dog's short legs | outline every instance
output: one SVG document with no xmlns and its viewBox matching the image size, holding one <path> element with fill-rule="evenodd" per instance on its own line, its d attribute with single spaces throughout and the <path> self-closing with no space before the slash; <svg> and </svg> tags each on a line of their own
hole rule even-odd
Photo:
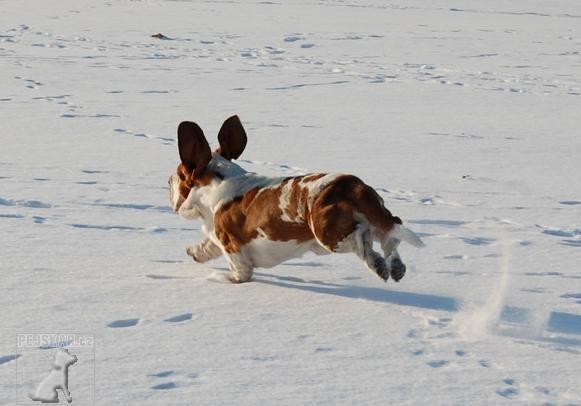
<svg viewBox="0 0 581 406">
<path fill-rule="evenodd" d="M 205 239 L 205 240 L 194 246 L 188 246 L 186 250 L 187 254 L 193 258 L 195 262 L 203 263 L 215 258 L 219 257 L 222 253 L 221 248 L 209 239 Z"/>
<path fill-rule="evenodd" d="M 361 233 L 359 243 L 362 247 L 358 250 L 357 254 L 364 262 L 368 269 L 377 274 L 382 279 L 386 282 L 389 278 L 389 270 L 385 260 L 379 253 L 373 250 L 373 242 L 370 231 L 366 230 Z"/>
<path fill-rule="evenodd" d="M 345 252 L 353 252 L 365 263 L 366 267 L 386 282 L 389 278 L 390 273 L 384 258 L 377 252 L 373 250 L 373 241 L 369 228 L 362 224 L 358 224 L 355 230 L 342 241 L 337 246 L 333 251 L 338 253 Z"/>
<path fill-rule="evenodd" d="M 388 238 L 382 242 L 382 249 L 384 253 L 387 264 L 388 264 L 389 272 L 393 279 L 397 282 L 402 279 L 405 274 L 406 270 L 406 266 L 402 261 L 397 250 L 400 240 L 393 238 Z"/>
<path fill-rule="evenodd" d="M 230 271 L 229 280 L 233 283 L 243 283 L 248 281 L 251 279 L 253 272 L 253 267 L 247 259 L 240 253 L 227 254 L 227 259 L 229 263 Z"/>
<path fill-rule="evenodd" d="M 366 267 L 379 276 L 382 280 L 386 281 L 389 277 L 389 270 L 384 258 L 378 253 L 373 250 L 373 241 L 372 234 L 369 223 L 365 217 L 354 212 L 352 207 L 344 203 L 331 205 L 313 212 L 310 221 L 311 227 L 316 239 L 322 247 L 326 248 L 329 252 L 344 253 L 351 252 L 356 254 L 365 263 Z M 335 235 L 346 236 L 341 240 L 337 242 Z M 337 221 L 337 219 L 344 219 L 343 221 Z M 345 219 L 353 219 L 351 221 Z"/>
<path fill-rule="evenodd" d="M 381 242 L 381 247 L 384 254 L 384 257 L 387 258 L 394 252 L 395 252 L 400 243 L 400 240 L 394 238 L 388 237 Z"/>
<path fill-rule="evenodd" d="M 402 261 L 399 256 L 399 255 L 396 251 L 388 260 L 390 264 L 390 274 L 395 281 L 397 282 L 402 279 L 406 272 L 406 265 Z"/>
</svg>

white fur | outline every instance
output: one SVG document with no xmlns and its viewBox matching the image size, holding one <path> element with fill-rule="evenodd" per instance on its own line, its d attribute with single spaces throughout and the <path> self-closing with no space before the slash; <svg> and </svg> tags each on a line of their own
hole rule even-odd
<svg viewBox="0 0 581 406">
<path fill-rule="evenodd" d="M 249 258 L 251 262 L 255 267 L 270 268 L 275 266 L 287 260 L 299 257 L 312 250 L 313 246 L 319 244 L 313 240 L 301 243 L 295 240 L 285 241 L 273 241 L 263 237 L 259 237 L 254 239 L 248 244 L 243 247 L 242 252 L 245 256 Z"/>
<path fill-rule="evenodd" d="M 304 221 L 299 217 L 291 218 L 287 210 L 290 205 L 290 199 L 292 191 L 293 182 L 287 182 L 283 188 L 282 187 L 279 203 L 279 207 L 282 213 L 281 220 L 288 222 L 297 222 L 301 223 Z"/>
<path fill-rule="evenodd" d="M 226 256 L 229 263 L 231 272 L 230 276 L 230 280 L 234 283 L 246 282 L 252 277 L 253 271 L 253 266 L 248 257 L 244 253 L 240 252 L 227 255 Z"/>
<path fill-rule="evenodd" d="M 291 195 L 294 182 L 287 182 L 282 189 L 279 204 L 282 214 L 280 219 L 286 222 L 303 223 L 305 215 L 304 210 L 305 204 L 301 199 L 297 203 L 297 214 L 293 219 L 288 212 L 288 208 L 290 205 Z M 311 207 L 314 200 L 318 195 L 326 186 L 340 175 L 338 174 L 326 174 L 325 176 L 313 181 L 304 180 L 310 175 L 306 175 L 299 183 L 298 186 L 302 189 L 308 189 L 307 200 L 307 207 Z M 299 194 L 299 199 L 303 198 L 303 194 Z"/>
<path fill-rule="evenodd" d="M 304 177 L 299 184 L 303 188 L 307 188 L 308 192 L 309 190 L 308 197 L 308 205 L 310 208 L 314 200 L 324 188 L 338 177 L 343 175 L 339 174 L 326 174 L 326 175 L 314 181 L 304 181 Z"/>
<path fill-rule="evenodd" d="M 179 179 L 177 175 L 173 173 L 170 177 L 168 182 L 169 186 L 170 200 L 171 205 L 173 210 L 177 212 L 183 203 L 185 199 L 180 195 L 179 190 Z"/>
</svg>

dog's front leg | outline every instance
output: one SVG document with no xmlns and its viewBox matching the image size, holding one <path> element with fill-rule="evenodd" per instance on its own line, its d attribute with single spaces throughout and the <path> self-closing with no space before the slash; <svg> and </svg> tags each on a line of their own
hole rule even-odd
<svg viewBox="0 0 581 406">
<path fill-rule="evenodd" d="M 238 253 L 228 254 L 227 257 L 229 264 L 230 271 L 229 280 L 233 283 L 243 283 L 248 281 L 251 279 L 253 272 L 253 267 L 249 260 L 241 253 L 239 251 Z"/>
<path fill-rule="evenodd" d="M 193 258 L 195 262 L 203 263 L 216 258 L 222 254 L 222 249 L 209 239 L 205 239 L 205 240 L 194 246 L 188 246 L 186 250 L 187 254 Z"/>
</svg>

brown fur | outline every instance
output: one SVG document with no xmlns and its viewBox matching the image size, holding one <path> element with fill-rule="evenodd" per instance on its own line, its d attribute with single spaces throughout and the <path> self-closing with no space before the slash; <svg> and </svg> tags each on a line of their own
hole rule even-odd
<svg viewBox="0 0 581 406">
<path fill-rule="evenodd" d="M 354 231 L 357 224 L 355 217 L 356 212 L 363 214 L 373 226 L 377 228 L 379 232 L 386 234 L 390 231 L 397 220 L 383 205 L 383 200 L 374 189 L 367 185 L 358 178 L 352 175 L 344 175 L 337 178 L 322 191 L 313 203 L 312 212 L 312 222 L 313 230 L 319 241 L 333 252 L 342 240 Z"/>
<path fill-rule="evenodd" d="M 302 242 L 312 239 L 313 235 L 308 226 L 303 223 L 286 222 L 281 219 L 282 211 L 279 206 L 281 192 L 285 182 L 275 188 L 268 188 L 260 190 L 256 188 L 252 189 L 241 196 L 226 204 L 219 209 L 214 218 L 214 225 L 216 235 L 228 253 L 239 252 L 241 248 L 258 236 L 258 229 L 262 230 L 270 240 L 279 241 L 295 240 Z"/>
<path fill-rule="evenodd" d="M 190 192 L 193 187 L 199 187 L 208 186 L 215 177 L 219 177 L 219 175 L 207 169 L 203 171 L 201 176 L 197 176 L 196 171 L 190 171 L 187 166 L 183 164 L 179 164 L 176 171 L 178 175 L 179 179 L 179 187 L 180 195 L 186 200 Z"/>
<path fill-rule="evenodd" d="M 334 251 L 339 243 L 355 230 L 357 223 L 355 212 L 362 213 L 370 223 L 383 233 L 389 232 L 395 223 L 400 223 L 399 218 L 395 217 L 384 207 L 382 198 L 370 187 L 354 176 L 344 174 L 331 182 L 316 196 L 309 196 L 309 189 L 302 186 L 319 179 L 326 174 L 316 174 L 284 179 L 278 186 L 262 189 L 255 188 L 221 207 L 215 215 L 214 222 L 216 235 L 228 253 L 239 252 L 241 248 L 258 236 L 260 230 L 265 233 L 268 239 L 274 241 L 284 241 L 295 240 L 303 242 L 316 238 L 330 251 Z M 279 206 L 283 188 L 292 182 L 289 203 L 284 212 L 294 221 L 282 221 L 283 212 Z M 313 203 L 309 208 L 309 197 Z"/>
</svg>

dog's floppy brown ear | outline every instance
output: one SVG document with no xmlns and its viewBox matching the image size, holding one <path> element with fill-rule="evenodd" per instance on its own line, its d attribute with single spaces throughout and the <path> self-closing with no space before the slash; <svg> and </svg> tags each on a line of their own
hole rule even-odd
<svg viewBox="0 0 581 406">
<path fill-rule="evenodd" d="M 226 120 L 223 124 L 219 132 L 218 137 L 220 147 L 217 152 L 225 158 L 229 160 L 236 159 L 241 155 L 245 148 L 247 143 L 247 138 L 246 133 L 238 116 L 234 115 Z"/>
<path fill-rule="evenodd" d="M 179 124 L 178 129 L 178 143 L 179 153 L 181 161 L 190 171 L 195 170 L 195 174 L 198 176 L 203 173 L 211 159 L 211 150 L 202 130 L 196 123 L 185 121 Z"/>
</svg>

